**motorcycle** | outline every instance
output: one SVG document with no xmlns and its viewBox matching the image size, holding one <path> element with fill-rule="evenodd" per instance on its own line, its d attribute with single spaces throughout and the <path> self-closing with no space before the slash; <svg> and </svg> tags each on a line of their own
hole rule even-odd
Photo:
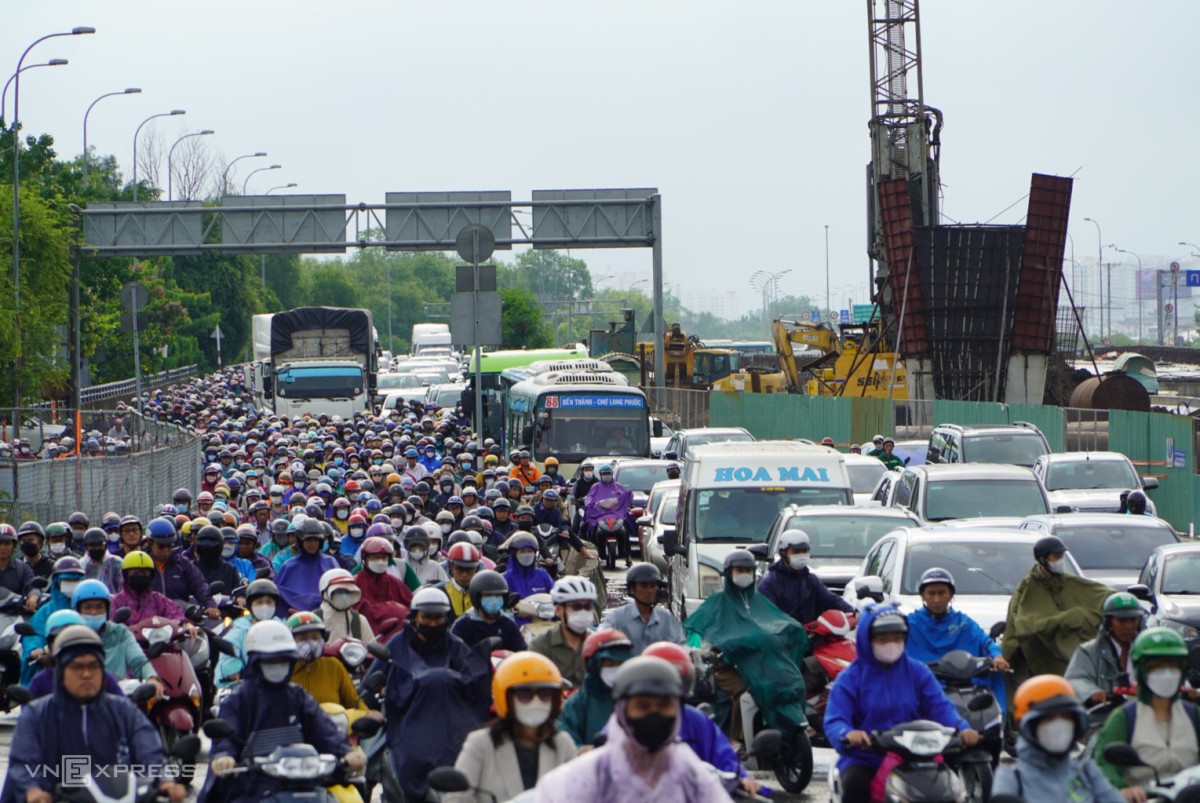
<svg viewBox="0 0 1200 803">
<path fill-rule="evenodd" d="M 16 704 L 8 698 L 7 691 L 8 687 L 20 682 L 23 652 L 20 634 L 16 628 L 17 623 L 24 622 L 25 607 L 23 597 L 5 588 L 0 588 L 0 713 L 10 711 Z"/>
<path fill-rule="evenodd" d="M 347 737 L 351 745 L 360 745 L 359 735 L 354 731 L 352 725 L 367 714 L 360 710 L 348 710 L 338 703 L 320 703 L 321 709 Z M 328 790 L 341 803 L 361 803 L 365 800 L 370 800 L 370 788 L 364 773 L 347 777 L 347 783 L 334 786 Z"/>
<path fill-rule="evenodd" d="M 981 736 L 979 745 L 948 758 L 948 763 L 959 772 L 966 792 L 966 800 L 972 803 L 982 803 L 990 798 L 994 766 L 998 763 L 1003 742 L 1003 714 L 999 703 L 990 690 L 973 682 L 977 678 L 985 676 L 992 671 L 990 659 L 972 655 L 964 650 L 955 650 L 927 665 L 941 684 L 946 695 L 954 704 L 959 713 Z"/>
<path fill-rule="evenodd" d="M 857 623 L 856 617 L 835 609 L 823 612 L 815 621 L 804 624 L 813 653 L 805 659 L 803 668 L 806 686 L 806 716 L 810 724 L 809 736 L 825 744 L 822 724 L 831 686 L 837 676 L 856 659 L 855 642 L 851 636 Z"/>
<path fill-rule="evenodd" d="M 626 532 L 625 519 L 619 515 L 607 514 L 598 521 L 595 526 L 596 537 L 604 548 L 606 569 L 615 570 L 619 543 L 621 539 L 627 538 Z"/>
<path fill-rule="evenodd" d="M 916 720 L 882 731 L 875 731 L 870 734 L 872 750 L 882 754 L 896 754 L 902 762 L 891 770 L 886 779 L 884 803 L 903 803 L 919 801 L 923 803 L 957 803 L 964 799 L 964 785 L 956 772 L 940 758 L 962 749 L 962 741 L 955 730 L 927 720 Z M 829 782 L 832 803 L 841 803 L 845 800 L 839 772 L 835 763 L 830 767 Z"/>
<path fill-rule="evenodd" d="M 343 665 L 354 680 L 359 680 L 365 675 L 369 653 L 366 647 L 361 640 L 346 636 L 325 645 L 323 652 L 324 656 L 337 658 Z"/>
<path fill-rule="evenodd" d="M 518 617 L 528 620 L 526 624 L 522 626 L 521 633 L 527 644 L 543 633 L 556 627 L 554 606 L 549 593 L 533 594 L 518 601 L 513 608 L 514 614 Z"/>
<path fill-rule="evenodd" d="M 160 803 L 167 800 L 166 796 L 160 793 L 159 784 L 164 778 L 141 777 L 129 772 L 114 772 L 110 774 L 90 774 L 71 785 L 59 785 L 55 791 L 54 799 L 66 803 Z M 177 743 L 168 754 L 168 759 L 193 762 L 200 749 L 200 737 L 189 735 Z"/>
<path fill-rule="evenodd" d="M 1153 801 L 1174 801 L 1178 803 L 1200 803 L 1200 766 L 1189 767 L 1170 777 L 1163 779 L 1160 774 L 1141 759 L 1135 748 L 1125 743 L 1113 743 L 1105 747 L 1104 754 L 1105 760 L 1116 766 L 1129 769 L 1136 768 L 1150 769 L 1154 776 L 1154 782 L 1142 785 L 1149 799 Z"/>
</svg>

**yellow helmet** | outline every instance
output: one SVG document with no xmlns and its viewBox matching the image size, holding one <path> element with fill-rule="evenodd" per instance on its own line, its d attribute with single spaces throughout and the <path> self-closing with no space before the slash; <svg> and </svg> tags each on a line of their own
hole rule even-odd
<svg viewBox="0 0 1200 803">
<path fill-rule="evenodd" d="M 561 689 L 563 684 L 561 673 L 550 659 L 538 653 L 525 651 L 515 653 L 504 659 L 495 670 L 492 687 L 494 704 L 499 718 L 507 717 L 509 709 L 509 690 L 519 687 L 545 687 Z"/>
<path fill-rule="evenodd" d="M 555 466 L 559 465 L 559 460 L 553 456 L 549 456 L 544 460 L 544 465 L 547 466 L 555 465 Z"/>
<path fill-rule="evenodd" d="M 127 571 L 133 569 L 154 569 L 155 565 L 152 559 L 147 553 L 140 551 L 133 551 L 126 556 L 122 562 L 122 571 Z"/>
</svg>

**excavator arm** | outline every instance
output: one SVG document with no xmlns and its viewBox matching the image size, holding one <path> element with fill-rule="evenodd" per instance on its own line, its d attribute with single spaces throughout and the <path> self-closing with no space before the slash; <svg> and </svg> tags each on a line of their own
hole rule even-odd
<svg viewBox="0 0 1200 803">
<path fill-rule="evenodd" d="M 779 359 L 781 369 L 785 374 L 790 391 L 794 393 L 802 393 L 803 389 L 800 378 L 800 370 L 815 370 L 830 362 L 835 361 L 842 353 L 842 345 L 835 331 L 825 325 L 798 321 L 776 320 L 772 322 L 772 336 Z M 794 344 L 799 344 L 808 348 L 818 350 L 823 353 L 818 359 L 808 361 L 801 365 L 797 362 Z"/>
</svg>

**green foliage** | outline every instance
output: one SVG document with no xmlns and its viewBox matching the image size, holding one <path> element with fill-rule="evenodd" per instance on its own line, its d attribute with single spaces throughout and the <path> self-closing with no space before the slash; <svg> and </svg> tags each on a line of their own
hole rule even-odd
<svg viewBox="0 0 1200 803">
<path fill-rule="evenodd" d="M 546 348 L 553 346 L 552 335 L 544 319 L 543 309 L 532 292 L 523 288 L 510 287 L 501 291 L 503 308 L 501 349 Z"/>
</svg>

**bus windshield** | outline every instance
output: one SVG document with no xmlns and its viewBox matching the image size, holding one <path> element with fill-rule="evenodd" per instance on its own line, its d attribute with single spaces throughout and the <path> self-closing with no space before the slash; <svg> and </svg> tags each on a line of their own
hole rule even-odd
<svg viewBox="0 0 1200 803">
<path fill-rule="evenodd" d="M 276 394 L 288 398 L 351 398 L 363 394 L 364 382 L 362 368 L 356 365 L 308 367 L 294 365 L 279 372 L 276 378 Z"/>
<path fill-rule="evenodd" d="M 649 452 L 649 424 L 644 397 L 631 394 L 580 393 L 576 394 L 550 394 L 539 398 L 531 447 L 534 459 L 541 461 L 552 455 L 564 462 L 579 462 L 589 456 L 601 455 L 624 456 L 647 456 Z"/>
</svg>

